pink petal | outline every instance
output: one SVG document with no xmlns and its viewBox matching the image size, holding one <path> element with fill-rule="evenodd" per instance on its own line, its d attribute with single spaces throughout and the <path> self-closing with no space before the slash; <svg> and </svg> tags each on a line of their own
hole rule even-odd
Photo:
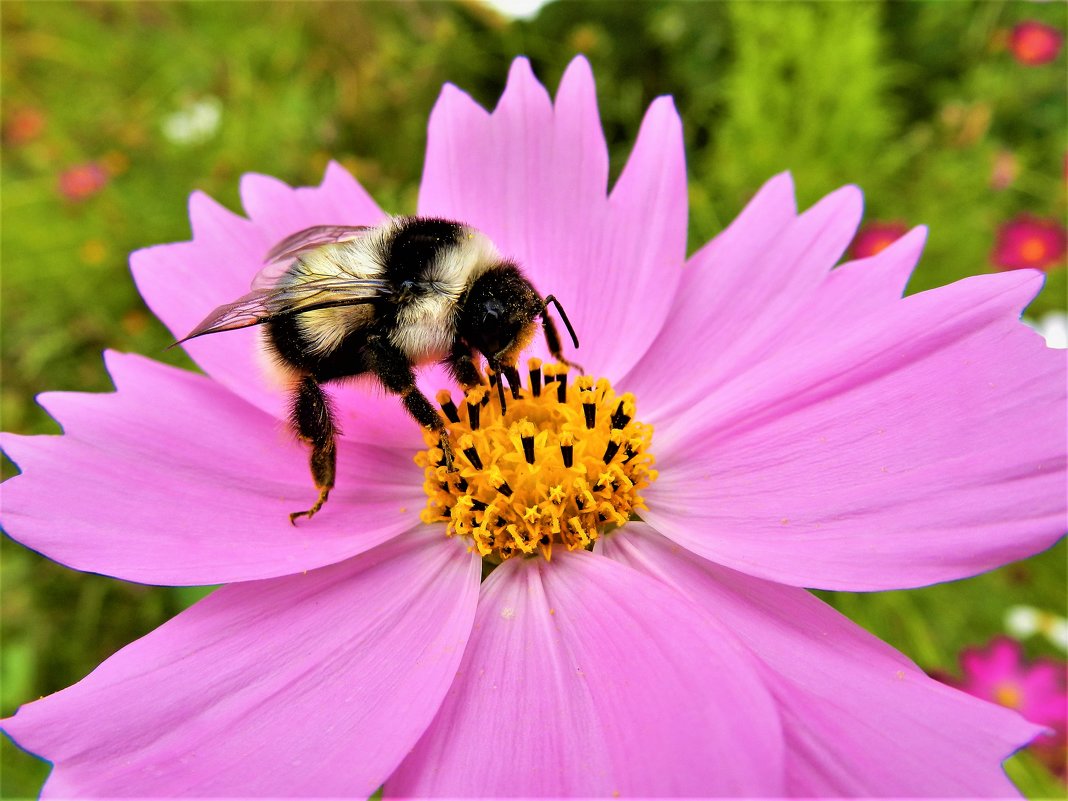
<svg viewBox="0 0 1068 801">
<path fill-rule="evenodd" d="M 786 745 L 786 795 L 804 797 L 965 797 L 1018 795 L 999 763 L 1040 731 L 1013 712 L 977 700 L 929 678 L 910 661 L 805 591 L 761 580 L 719 566 L 681 550 L 646 526 L 633 523 L 603 541 L 605 555 L 663 580 L 695 601 L 715 623 L 734 633 L 758 660 L 759 673 L 773 694 L 782 715 Z"/>
<path fill-rule="evenodd" d="M 252 220 L 235 215 L 199 192 L 189 199 L 194 241 L 147 248 L 131 255 L 131 268 L 139 290 L 152 310 L 178 339 L 187 334 L 215 308 L 245 295 L 269 248 L 289 234 L 316 224 L 376 224 L 385 216 L 358 183 L 339 164 L 329 164 L 321 187 L 292 189 L 280 181 L 265 176 L 247 175 L 241 182 L 242 199 Z M 286 418 L 290 402 L 285 382 L 271 370 L 260 346 L 261 329 L 249 328 L 202 337 L 182 344 L 199 366 L 221 384 L 274 417 Z M 422 441 L 418 427 L 406 413 L 396 397 L 388 396 L 370 379 L 332 388 L 345 434 L 360 441 L 398 443 L 417 449 Z M 429 392 L 449 384 L 440 373 L 434 373 Z"/>
<path fill-rule="evenodd" d="M 273 177 L 257 174 L 246 174 L 241 178 L 240 190 L 243 207 L 250 220 L 273 245 L 296 231 L 315 225 L 374 225 L 384 220 L 386 215 L 361 185 L 339 164 L 332 162 L 327 167 L 321 186 L 295 189 Z"/>
<path fill-rule="evenodd" d="M 132 356 L 108 353 L 108 367 L 118 389 L 114 394 L 51 393 L 41 401 L 66 429 L 64 436 L 4 436 L 3 447 L 24 473 L 4 483 L 3 525 L 12 538 L 67 566 L 145 583 L 203 585 L 292 574 L 345 559 L 419 525 L 418 515 L 424 503 L 421 473 L 406 450 L 378 448 L 344 440 L 340 442 L 337 487 L 318 516 L 291 526 L 287 514 L 308 507 L 317 495 L 308 468 L 308 451 L 274 419 L 201 376 Z"/>
<path fill-rule="evenodd" d="M 3 726 L 21 747 L 50 760 L 55 766 L 42 795 L 47 798 L 190 796 L 335 796 L 368 797 L 393 770 L 428 725 L 453 679 L 474 619 L 480 564 L 461 544 L 427 531 L 405 537 L 346 562 L 301 575 L 227 586 L 111 657 L 80 683 L 24 707 Z"/>
<path fill-rule="evenodd" d="M 483 585 L 474 631 L 452 690 L 425 736 L 386 785 L 386 796 L 696 796 L 719 795 L 773 796 L 781 794 L 781 741 L 775 712 L 764 689 L 730 632 L 705 621 L 697 609 L 652 579 L 596 555 L 582 552 L 554 554 L 552 561 L 512 559 L 499 566 Z"/>
<path fill-rule="evenodd" d="M 798 343 L 786 346 L 657 431 L 655 449 L 661 478 L 644 493 L 650 510 L 642 517 L 665 535 L 706 558 L 751 574 L 799 586 L 862 590 L 916 586 L 971 575 L 1032 554 L 1053 544 L 1065 532 L 1065 360 L 1017 319 L 1042 282 L 1036 273 L 976 277 L 871 310 L 862 303 L 856 320 L 841 312 L 827 330 L 810 329 Z"/>
<path fill-rule="evenodd" d="M 812 301 L 852 239 L 860 218 L 862 199 L 856 187 L 846 187 L 827 197 L 799 217 L 795 217 L 792 181 L 785 173 L 768 182 L 730 227 L 690 259 L 673 307 L 664 328 L 649 352 L 624 383 L 637 397 L 645 414 L 667 417 L 691 406 L 694 402 L 760 360 L 766 353 L 793 337 L 796 318 L 813 318 Z"/>
<path fill-rule="evenodd" d="M 504 256 L 518 260 L 540 292 L 558 296 L 578 334 L 582 348 L 573 357 L 593 374 L 619 377 L 634 364 L 662 326 L 680 276 L 686 245 L 686 186 L 681 124 L 669 98 L 660 98 L 650 106 L 630 159 L 610 197 L 606 197 L 607 153 L 598 117 L 593 79 L 587 61 L 579 56 L 571 63 L 560 84 L 555 107 L 523 58 L 513 62 L 506 91 L 495 111 L 489 115 L 456 87 L 446 86 L 431 116 L 427 152 L 419 205 L 419 213 L 460 219 L 488 233 Z M 539 341 L 530 349 L 531 355 L 548 355 Z"/>
<path fill-rule="evenodd" d="M 139 291 L 149 307 L 177 339 L 186 335 L 214 309 L 247 293 L 250 281 L 262 265 L 263 257 L 272 244 L 266 235 L 250 222 L 226 209 L 199 191 L 190 197 L 189 212 L 193 233 L 193 241 L 151 247 L 131 253 L 131 270 Z M 260 329 L 250 328 L 192 340 L 183 346 L 202 369 L 222 384 L 253 404 L 277 417 L 285 416 L 285 395 L 266 378 L 258 358 Z"/>
</svg>

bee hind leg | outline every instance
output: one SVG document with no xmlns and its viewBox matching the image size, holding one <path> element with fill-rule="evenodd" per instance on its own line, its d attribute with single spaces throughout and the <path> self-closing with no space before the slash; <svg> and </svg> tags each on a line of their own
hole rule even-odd
<svg viewBox="0 0 1068 801">
<path fill-rule="evenodd" d="M 305 376 L 297 387 L 291 412 L 291 423 L 301 439 L 311 445 L 310 468 L 319 496 L 310 509 L 289 514 L 290 522 L 295 525 L 298 518 L 303 517 L 310 518 L 321 509 L 334 485 L 336 472 L 336 440 L 337 430 L 332 406 L 321 386 L 312 376 Z"/>
</svg>

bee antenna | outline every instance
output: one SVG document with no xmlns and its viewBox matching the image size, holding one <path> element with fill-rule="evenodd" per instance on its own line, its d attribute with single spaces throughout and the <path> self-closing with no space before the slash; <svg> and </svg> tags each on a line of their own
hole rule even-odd
<svg viewBox="0 0 1068 801">
<path fill-rule="evenodd" d="M 550 303 L 554 305 L 557 311 L 569 333 L 573 342 L 575 348 L 579 349 L 579 342 L 576 334 L 560 302 L 556 299 L 554 295 L 550 295 L 545 298 L 542 313 L 543 316 L 547 308 Z"/>
</svg>

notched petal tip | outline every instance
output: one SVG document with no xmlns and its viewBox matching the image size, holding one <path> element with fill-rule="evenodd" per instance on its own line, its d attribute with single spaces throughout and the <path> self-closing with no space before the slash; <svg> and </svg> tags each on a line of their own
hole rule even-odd
<svg viewBox="0 0 1068 801">
<path fill-rule="evenodd" d="M 428 131 L 433 132 L 437 125 L 447 124 L 444 118 L 453 115 L 471 115 L 483 121 L 491 114 L 465 91 L 452 83 L 445 82 L 431 111 L 428 123 Z"/>
<path fill-rule="evenodd" d="M 4 483 L 14 480 L 25 473 L 24 462 L 31 457 L 34 444 L 44 438 L 55 438 L 62 434 L 30 435 L 16 434 L 9 432 L 0 432 L 0 451 L 18 468 L 19 473 L 6 479 Z M 0 506 L 0 528 L 3 527 L 4 518 L 9 511 Z"/>
<path fill-rule="evenodd" d="M 209 380 L 195 373 L 160 363 L 139 354 L 107 349 L 102 353 L 105 367 L 112 385 L 110 389 L 91 392 L 69 391 L 46 391 L 36 396 L 35 400 L 61 428 L 63 436 L 68 434 L 64 419 L 84 408 L 86 403 L 98 401 L 107 402 L 107 398 L 128 389 L 138 389 L 143 383 L 148 375 L 166 377 L 170 374 L 193 381 L 204 381 Z"/>
<path fill-rule="evenodd" d="M 512 86 L 513 82 L 518 83 L 530 82 L 539 83 L 535 77 L 531 63 L 528 57 L 524 56 L 518 56 L 512 62 L 509 69 L 505 92 Z"/>
<path fill-rule="evenodd" d="M 627 196 L 633 194 L 635 199 L 645 203 L 649 185 L 659 186 L 670 191 L 676 196 L 672 211 L 676 218 L 684 220 L 687 206 L 686 195 L 685 155 L 681 120 L 670 96 L 660 96 L 654 100 L 645 113 L 631 153 L 609 197 L 612 202 L 624 202 Z"/>
<path fill-rule="evenodd" d="M 796 216 L 797 211 L 795 183 L 791 171 L 787 170 L 775 175 L 766 181 L 755 194 L 751 203 L 759 197 L 766 200 L 789 206 L 791 216 Z"/>
<path fill-rule="evenodd" d="M 242 175 L 239 181 L 239 194 L 244 212 L 251 218 L 255 217 L 254 209 L 267 203 L 273 198 L 295 192 L 294 188 L 278 178 L 260 173 L 250 172 Z"/>
<path fill-rule="evenodd" d="M 144 274 L 159 267 L 159 259 L 172 248 L 190 245 L 191 240 L 186 240 L 181 242 L 156 244 L 131 251 L 128 258 L 128 265 L 135 282 L 143 298 L 145 294 L 141 284 Z"/>
<path fill-rule="evenodd" d="M 580 53 L 573 57 L 565 69 L 561 84 L 569 80 L 568 76 L 574 76 L 570 79 L 579 81 L 587 81 L 592 85 L 594 82 L 592 67 L 585 55 Z"/>
<path fill-rule="evenodd" d="M 677 136 L 681 141 L 682 133 L 682 121 L 675 104 L 673 96 L 669 95 L 656 96 L 647 109 L 640 126 L 637 140 L 639 143 L 643 135 L 651 135 L 655 132 L 664 135 Z"/>
<path fill-rule="evenodd" d="M 561 113 L 583 115 L 592 111 L 598 127 L 600 123 L 597 105 L 596 84 L 589 62 L 581 57 L 577 57 L 571 61 L 561 78 L 555 98 L 555 108 L 557 115 Z"/>
<path fill-rule="evenodd" d="M 328 162 L 324 171 L 324 177 L 319 187 L 324 187 L 333 181 L 355 182 L 355 178 L 341 163 L 334 159 L 330 159 Z"/>
<path fill-rule="evenodd" d="M 834 214 L 842 216 L 856 217 L 856 226 L 858 226 L 863 215 L 864 205 L 864 195 L 860 187 L 854 184 L 847 184 L 829 193 L 812 206 L 811 211 L 821 208 L 827 208 L 832 209 Z"/>
<path fill-rule="evenodd" d="M 493 112 L 494 115 L 507 115 L 514 106 L 518 113 L 526 113 L 526 107 L 532 105 L 541 107 L 543 111 L 551 109 L 552 102 L 547 90 L 536 77 L 528 59 L 524 57 L 514 59 L 510 69 L 506 86 Z"/>
<path fill-rule="evenodd" d="M 102 354 L 105 368 L 113 385 L 113 391 L 119 391 L 122 387 L 129 372 L 139 367 L 150 370 L 157 369 L 162 373 L 173 371 L 184 378 L 197 374 L 166 365 L 136 353 L 125 352 L 114 349 L 105 349 Z"/>
<path fill-rule="evenodd" d="M 226 207 L 204 192 L 197 189 L 189 197 L 188 207 L 192 236 L 194 240 L 210 236 L 213 230 L 224 230 L 232 226 L 248 225 L 248 221 Z"/>
<path fill-rule="evenodd" d="M 985 284 L 991 287 L 997 287 L 998 291 L 990 294 L 1008 294 L 1009 298 L 1004 303 L 1005 313 L 1012 313 L 1018 320 L 1044 286 L 1046 275 L 1041 271 L 1033 269 L 1022 269 L 1005 272 L 999 272 L 970 276 L 960 280 L 955 285 L 969 284 L 976 287 Z M 945 287 L 933 289 L 919 295 L 937 291 Z"/>
<path fill-rule="evenodd" d="M 914 227 L 875 254 L 851 260 L 849 264 L 857 264 L 859 269 L 870 269 L 875 265 L 895 264 L 902 265 L 910 274 L 918 261 L 926 244 L 929 229 L 924 224 Z"/>
</svg>

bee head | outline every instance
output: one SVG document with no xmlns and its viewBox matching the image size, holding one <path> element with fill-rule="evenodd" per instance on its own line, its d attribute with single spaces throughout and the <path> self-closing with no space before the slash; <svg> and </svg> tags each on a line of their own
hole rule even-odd
<svg viewBox="0 0 1068 801">
<path fill-rule="evenodd" d="M 519 354 L 530 342 L 537 328 L 536 320 L 542 311 L 543 303 L 535 290 L 514 264 L 502 262 L 484 273 L 473 282 L 462 307 L 457 324 L 458 333 L 466 342 L 484 355 L 491 363 L 496 362 L 502 365 L 514 365 Z"/>
</svg>

